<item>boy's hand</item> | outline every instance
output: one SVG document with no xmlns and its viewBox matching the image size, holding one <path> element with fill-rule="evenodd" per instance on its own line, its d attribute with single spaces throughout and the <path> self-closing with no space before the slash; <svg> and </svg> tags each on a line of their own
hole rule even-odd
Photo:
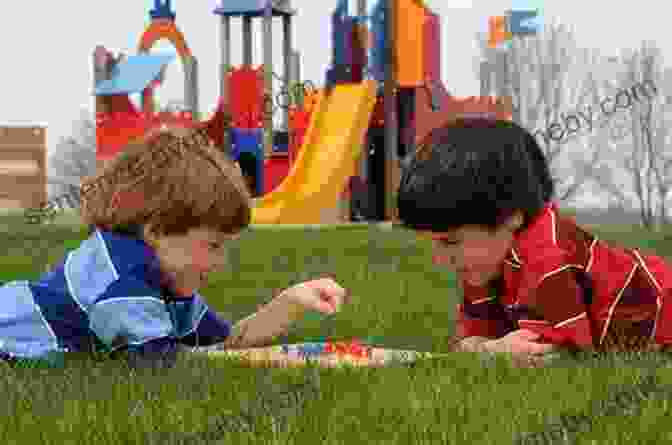
<svg viewBox="0 0 672 445">
<path fill-rule="evenodd" d="M 558 345 L 537 342 L 541 335 L 525 329 L 519 329 L 501 338 L 485 342 L 484 347 L 490 352 L 504 352 L 512 354 L 515 358 L 519 359 L 526 356 L 539 356 L 559 349 Z"/>
<path fill-rule="evenodd" d="M 235 324 L 232 330 L 232 334 L 225 340 L 224 347 L 234 349 L 267 346 L 279 335 L 284 335 L 288 327 L 300 317 L 305 310 L 312 310 L 332 314 L 339 311 L 343 303 L 348 303 L 348 292 L 329 277 L 300 283 L 285 290 L 258 311 Z"/>
<path fill-rule="evenodd" d="M 349 296 L 347 291 L 330 278 L 322 278 L 301 283 L 291 287 L 282 292 L 278 297 L 293 305 L 300 306 L 302 309 L 318 311 L 324 313 L 332 314 L 340 311 L 341 305 L 349 303 Z"/>
</svg>

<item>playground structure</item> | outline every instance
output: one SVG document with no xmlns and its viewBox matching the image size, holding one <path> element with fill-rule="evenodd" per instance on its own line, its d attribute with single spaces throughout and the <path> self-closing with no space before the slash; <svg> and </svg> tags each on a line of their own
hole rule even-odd
<svg viewBox="0 0 672 445">
<path fill-rule="evenodd" d="M 16 209 L 37 208 L 47 201 L 47 173 L 46 164 L 47 154 L 46 125 L 34 123 L 23 124 L 7 123 L 0 125 L 0 209 Z"/>
<path fill-rule="evenodd" d="M 265 109 L 272 94 L 271 18 L 282 16 L 284 33 L 284 84 L 287 92 L 298 80 L 298 55 L 291 50 L 291 20 L 294 13 L 288 1 L 252 0 L 227 0 L 213 11 L 221 17 L 221 95 L 217 109 L 208 120 L 198 121 L 196 62 L 175 22 L 175 14 L 170 8 L 170 1 L 155 0 L 155 8 L 150 13 L 151 23 L 141 38 L 138 55 L 119 60 L 99 46 L 94 54 L 96 74 L 98 160 L 102 163 L 116 155 L 130 139 L 143 135 L 151 128 L 170 122 L 205 126 L 215 143 L 240 163 L 258 197 L 253 213 L 254 223 L 322 223 L 353 219 L 382 220 L 395 218 L 390 200 L 398 186 L 400 174 L 399 159 L 414 151 L 415 147 L 432 129 L 462 114 L 486 114 L 505 119 L 510 119 L 511 101 L 489 98 L 455 98 L 443 86 L 440 75 L 440 19 L 418 0 L 377 0 L 371 9 L 361 0 L 357 15 L 349 15 L 347 0 L 340 0 L 332 15 L 332 61 L 325 77 L 325 88 L 304 97 L 293 97 L 283 120 L 288 131 L 273 133 L 271 114 Z M 149 54 L 152 44 L 164 37 L 175 45 L 185 67 L 185 102 L 189 111 L 179 114 L 154 114 L 153 89 L 160 84 L 162 71 L 173 57 Z M 231 17 L 243 17 L 243 66 L 234 69 L 230 62 L 230 21 Z M 264 17 L 264 66 L 252 67 L 251 20 L 255 17 Z M 128 98 L 129 94 L 142 92 L 143 110 L 136 110 Z M 227 113 L 231 115 L 233 127 L 228 133 L 223 129 Z M 352 208 L 333 211 L 338 205 L 352 200 Z"/>
<path fill-rule="evenodd" d="M 229 1 L 227 8 L 219 7 L 213 12 L 221 16 L 222 64 L 221 97 L 217 109 L 208 121 L 199 122 L 197 60 L 186 43 L 186 39 L 175 23 L 176 14 L 171 9 L 170 0 L 164 1 L 155 0 L 154 7 L 150 12 L 151 23 L 141 37 L 137 55 L 114 57 L 105 47 L 99 46 L 94 51 L 95 90 L 97 113 L 97 157 L 99 169 L 120 152 L 128 141 L 141 136 L 154 127 L 171 123 L 187 126 L 206 125 L 216 143 L 240 163 L 243 170 L 252 180 L 252 193 L 261 195 L 278 184 L 287 173 L 291 159 L 297 150 L 299 141 L 289 141 L 289 131 L 272 132 L 271 117 L 263 113 L 267 98 L 272 97 L 269 79 L 263 77 L 265 72 L 272 74 L 272 60 L 270 50 L 270 36 L 264 40 L 268 44 L 264 50 L 266 64 L 262 67 L 252 67 L 252 18 L 263 15 L 265 23 L 269 24 L 274 15 L 282 15 L 285 32 L 285 78 L 291 77 L 293 68 L 298 78 L 298 54 L 291 51 L 291 20 L 294 13 L 287 5 L 258 4 L 246 9 Z M 166 66 L 173 60 L 172 56 L 149 54 L 153 45 L 161 39 L 169 40 L 176 49 L 184 67 L 185 77 L 185 113 L 157 113 L 152 93 L 161 84 Z M 243 16 L 243 66 L 233 68 L 230 63 L 230 21 L 234 16 Z M 286 108 L 284 123 L 293 126 L 292 134 L 301 134 L 307 126 L 306 111 Z M 137 93 L 142 94 L 142 110 L 137 110 L 127 96 Z M 229 112 L 234 121 L 230 134 L 225 134 L 224 122 Z M 228 97 L 228 89 L 236 91 L 232 101 Z M 266 136 L 270 132 L 270 144 Z"/>
<path fill-rule="evenodd" d="M 398 189 L 400 174 L 399 160 L 414 152 L 416 147 L 432 130 L 460 116 L 479 115 L 502 119 L 511 119 L 511 104 L 509 98 L 476 97 L 458 98 L 450 94 L 441 81 L 441 18 L 429 10 L 421 0 L 379 0 L 367 11 L 366 1 L 359 0 L 358 15 L 348 15 L 348 0 L 340 0 L 332 17 L 334 57 L 332 68 L 327 75 L 327 82 L 357 82 L 369 76 L 381 85 L 366 137 L 364 161 L 359 182 L 369 185 L 362 187 L 363 208 L 357 209 L 363 219 L 380 221 L 395 218 L 394 205 L 390 202 Z"/>
</svg>

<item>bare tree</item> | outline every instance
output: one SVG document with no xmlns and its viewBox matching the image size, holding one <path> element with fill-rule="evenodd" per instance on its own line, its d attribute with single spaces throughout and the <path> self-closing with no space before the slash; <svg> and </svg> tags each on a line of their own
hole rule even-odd
<svg viewBox="0 0 672 445">
<path fill-rule="evenodd" d="M 596 80 L 590 77 L 590 69 L 599 57 L 595 51 L 591 52 L 578 46 L 572 32 L 562 25 L 551 24 L 540 31 L 538 35 L 515 38 L 509 48 L 504 51 L 488 47 L 487 37 L 482 33 L 477 34 L 477 41 L 481 50 L 482 61 L 479 65 L 482 89 L 481 94 L 488 95 L 493 91 L 499 97 L 512 97 L 513 119 L 534 134 L 540 143 L 558 185 L 558 201 L 567 202 L 575 198 L 587 180 L 584 169 L 568 169 L 567 160 L 560 156 L 568 141 L 583 141 L 580 155 L 584 156 L 587 148 L 591 155 L 589 159 L 582 159 L 592 165 L 600 159 L 600 144 L 596 145 L 590 141 L 582 140 L 580 136 L 561 137 L 559 142 L 548 136 L 549 130 L 557 134 L 563 127 L 576 126 L 576 119 L 570 116 L 596 94 Z M 570 133 L 569 127 L 560 133 Z"/>
<path fill-rule="evenodd" d="M 669 109 L 669 97 L 659 90 L 669 81 L 669 74 L 662 70 L 662 57 L 659 49 L 650 42 L 643 42 L 640 49 L 633 51 L 624 51 L 621 58 L 622 71 L 613 85 L 611 94 L 615 101 L 624 102 L 619 98 L 626 98 L 628 102 L 622 103 L 620 113 L 628 128 L 623 138 L 615 142 L 611 155 L 612 163 L 587 170 L 593 179 L 600 187 L 624 206 L 638 209 L 640 216 L 640 224 L 651 230 L 659 230 L 663 224 L 669 224 L 668 203 L 672 189 L 672 155 L 665 149 L 672 135 L 666 115 Z M 628 192 L 625 186 L 625 182 L 630 182 L 632 186 Z"/>
<path fill-rule="evenodd" d="M 79 207 L 79 189 L 82 179 L 86 176 L 94 175 L 96 167 L 96 125 L 92 113 L 82 108 L 79 118 L 73 123 L 72 134 L 61 139 L 49 159 L 50 172 L 49 177 L 49 184 L 53 186 L 52 191 L 55 196 L 68 196 L 68 203 L 73 207 Z"/>
<path fill-rule="evenodd" d="M 657 230 L 668 221 L 667 202 L 672 184 L 672 156 L 664 149 L 670 134 L 669 127 L 665 121 L 665 105 L 659 96 L 633 104 L 630 114 L 631 137 L 631 147 L 625 160 L 624 167 L 632 179 L 639 206 L 642 223 L 647 228 Z M 660 85 L 664 74 L 660 67 L 662 58 L 659 49 L 650 42 L 643 42 L 641 48 L 623 57 L 626 68 L 625 84 L 623 88 L 634 92 L 634 86 L 641 85 L 648 81 Z"/>
<path fill-rule="evenodd" d="M 572 143 L 574 150 L 568 152 L 570 160 L 572 174 L 583 179 L 582 185 L 594 184 L 602 191 L 608 195 L 610 202 L 609 208 L 632 209 L 633 201 L 622 185 L 614 178 L 613 159 L 617 158 L 622 144 L 627 138 L 629 132 L 623 115 L 606 117 L 599 114 L 599 104 L 616 88 L 617 82 L 596 72 L 600 65 L 604 65 L 608 74 L 612 75 L 612 61 L 603 59 L 594 52 L 590 59 L 590 66 L 594 68 L 587 75 L 585 80 L 588 93 L 578 107 L 591 121 L 587 131 L 583 131 L 564 142 Z"/>
</svg>

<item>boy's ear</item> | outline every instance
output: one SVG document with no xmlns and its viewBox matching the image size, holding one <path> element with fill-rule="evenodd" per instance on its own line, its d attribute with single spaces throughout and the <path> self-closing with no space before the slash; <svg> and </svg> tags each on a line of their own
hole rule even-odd
<svg viewBox="0 0 672 445">
<path fill-rule="evenodd" d="M 143 237 L 146 242 L 154 247 L 156 247 L 158 243 L 158 234 L 155 226 L 150 223 L 146 223 L 143 227 L 142 231 Z"/>
</svg>

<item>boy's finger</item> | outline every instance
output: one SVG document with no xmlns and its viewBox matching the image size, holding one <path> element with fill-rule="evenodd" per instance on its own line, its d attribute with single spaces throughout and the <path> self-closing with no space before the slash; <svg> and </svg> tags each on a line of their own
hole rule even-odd
<svg viewBox="0 0 672 445">
<path fill-rule="evenodd" d="M 342 304 L 347 304 L 348 296 L 348 290 L 344 289 L 336 284 L 332 284 L 323 289 L 323 294 L 329 295 L 327 296 L 336 302 L 339 306 Z"/>
<path fill-rule="evenodd" d="M 532 343 L 530 346 L 530 352 L 537 354 L 544 354 L 550 352 L 551 352 L 557 348 L 557 346 L 552 344 Z"/>
<path fill-rule="evenodd" d="M 320 308 L 318 309 L 323 313 L 330 314 L 334 314 L 339 311 L 338 310 L 336 306 L 332 303 L 326 300 L 323 300 Z"/>
<path fill-rule="evenodd" d="M 521 329 L 517 331 L 517 336 L 522 339 L 530 340 L 537 339 L 542 336 L 541 335 L 541 334 L 535 332 L 527 329 Z"/>
</svg>

